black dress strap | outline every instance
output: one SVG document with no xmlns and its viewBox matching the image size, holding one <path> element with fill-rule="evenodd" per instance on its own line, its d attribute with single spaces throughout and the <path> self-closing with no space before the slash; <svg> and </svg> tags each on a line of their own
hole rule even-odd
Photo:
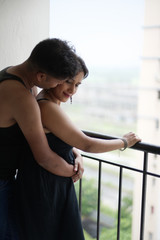
<svg viewBox="0 0 160 240">
<path fill-rule="evenodd" d="M 13 74 L 8 73 L 7 70 L 9 67 L 6 68 L 1 71 L 0 72 L 0 82 L 2 82 L 6 80 L 16 80 L 20 82 L 25 86 L 25 85 L 21 78 Z"/>
<path fill-rule="evenodd" d="M 45 98 L 39 98 L 41 99 L 37 99 L 37 103 L 38 102 L 42 100 L 45 100 L 49 101 L 49 99 Z"/>
</svg>

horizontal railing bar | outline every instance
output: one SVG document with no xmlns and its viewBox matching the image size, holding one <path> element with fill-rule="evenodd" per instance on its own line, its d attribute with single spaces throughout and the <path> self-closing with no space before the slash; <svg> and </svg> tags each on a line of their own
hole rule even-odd
<svg viewBox="0 0 160 240">
<path fill-rule="evenodd" d="M 137 167 L 137 168 L 118 163 L 109 160 L 109 156 L 107 160 L 103 159 L 99 156 L 95 157 L 95 155 L 93 155 L 83 152 L 81 154 L 82 156 L 99 162 L 99 171 L 98 192 L 98 198 L 99 204 L 98 202 L 97 217 L 97 237 L 96 239 L 98 240 L 100 236 L 100 228 L 99 230 L 100 224 L 100 200 L 101 180 L 101 171 L 102 163 L 111 165 L 119 168 L 120 170 L 119 183 L 119 197 L 118 202 L 119 200 L 118 210 L 118 214 L 117 221 L 118 219 L 117 232 L 117 240 L 121 239 L 120 238 L 120 234 L 121 230 L 120 231 L 121 209 L 121 205 L 122 177 L 122 173 L 123 169 L 126 169 L 133 172 L 137 172 L 141 174 L 142 174 L 142 190 L 141 207 L 141 211 L 140 232 L 140 240 L 144 240 L 144 233 L 145 213 L 146 193 L 148 176 L 157 177 L 155 178 L 160 178 L 160 174 L 154 173 L 155 172 L 151 172 L 147 169 L 148 163 L 148 155 L 149 153 L 157 155 L 160 155 L 160 145 L 154 145 L 142 142 L 138 142 L 130 149 L 137 150 L 144 152 L 143 167 L 142 169 Z M 92 137 L 100 139 L 109 140 L 121 138 L 122 137 L 118 137 L 107 135 L 101 134 L 94 132 L 87 131 L 83 131 L 86 135 Z M 82 197 L 80 194 L 80 198 Z M 81 203 L 81 199 L 79 202 Z M 81 205 L 80 207 L 81 210 Z"/>
<path fill-rule="evenodd" d="M 155 154 L 159 154 L 160 156 L 160 146 L 156 145 L 154 145 L 142 142 L 138 142 L 140 143 L 137 143 L 133 146 L 130 148 L 137 150 L 150 153 Z M 121 138 L 119 137 L 118 137 L 107 135 L 102 134 L 94 132 L 84 131 L 83 131 L 86 135 L 92 137 L 96 138 L 109 140 L 116 139 Z"/>
<path fill-rule="evenodd" d="M 138 169 L 126 166 L 121 164 L 115 163 L 105 160 L 93 157 L 94 156 L 90 156 L 88 155 L 82 154 L 83 157 L 86 157 L 92 159 L 96 161 L 98 161 L 108 164 L 118 167 L 121 167 L 129 170 L 138 172 L 143 173 L 143 170 Z"/>
<path fill-rule="evenodd" d="M 147 175 L 160 178 L 160 175 L 158 174 L 152 173 L 147 171 L 146 173 Z"/>
<path fill-rule="evenodd" d="M 115 163 L 105 160 L 93 157 L 94 156 L 90 156 L 88 155 L 82 154 L 83 157 L 89 158 L 94 160 L 97 161 L 112 165 L 116 166 L 117 167 L 121 168 L 121 167 L 128 170 L 137 172 L 142 173 L 143 173 L 143 170 L 131 167 L 126 166 L 121 164 Z M 152 176 L 160 178 L 160 175 L 156 174 L 157 173 L 152 173 L 147 171 L 146 174 Z"/>
</svg>

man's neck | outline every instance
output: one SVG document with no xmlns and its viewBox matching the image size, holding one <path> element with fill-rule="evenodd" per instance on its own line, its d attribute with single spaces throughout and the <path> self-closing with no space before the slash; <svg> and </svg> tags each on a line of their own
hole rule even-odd
<svg viewBox="0 0 160 240">
<path fill-rule="evenodd" d="M 34 83 L 35 73 L 32 71 L 30 66 L 29 65 L 28 61 L 25 61 L 24 63 L 14 66 L 8 69 L 7 72 L 8 72 L 17 76 L 21 78 L 25 85 L 27 89 L 31 89 L 34 85 Z"/>
</svg>

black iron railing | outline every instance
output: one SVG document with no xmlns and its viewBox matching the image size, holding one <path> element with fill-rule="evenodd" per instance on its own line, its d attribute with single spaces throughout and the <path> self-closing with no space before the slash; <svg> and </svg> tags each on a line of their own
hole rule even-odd
<svg viewBox="0 0 160 240">
<path fill-rule="evenodd" d="M 143 160 L 143 169 L 141 169 L 130 167 L 125 165 L 112 162 L 86 155 L 87 154 L 82 154 L 84 157 L 89 158 L 93 160 L 98 161 L 99 165 L 98 170 L 98 195 L 97 216 L 97 240 L 101 239 L 100 238 L 100 211 L 101 189 L 101 183 L 102 167 L 102 163 L 109 164 L 115 166 L 119 168 L 119 182 L 118 201 L 118 207 L 117 228 L 117 240 L 120 240 L 120 236 L 121 214 L 121 209 L 122 187 L 122 180 L 123 170 L 126 169 L 136 172 L 138 172 L 142 174 L 142 188 L 141 209 L 140 229 L 140 233 L 139 240 L 144 240 L 144 228 L 145 216 L 146 194 L 147 180 L 147 176 L 152 176 L 160 178 L 160 175 L 148 171 L 148 154 L 150 153 L 158 155 L 160 155 L 160 146 L 153 145 L 141 142 L 136 144 L 132 147 L 131 148 L 138 151 L 142 151 L 144 153 Z M 109 140 L 112 139 L 116 139 L 117 137 L 110 136 L 97 133 L 93 132 L 84 131 L 85 134 L 92 137 L 96 138 Z M 82 181 L 84 180 L 80 180 L 79 191 L 79 206 L 81 212 L 82 196 Z"/>
</svg>

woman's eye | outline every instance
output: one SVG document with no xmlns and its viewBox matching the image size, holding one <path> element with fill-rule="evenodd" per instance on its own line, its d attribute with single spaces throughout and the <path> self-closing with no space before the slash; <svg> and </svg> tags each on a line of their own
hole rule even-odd
<svg viewBox="0 0 160 240">
<path fill-rule="evenodd" d="M 75 87 L 79 87 L 81 84 L 82 83 L 79 83 L 75 85 L 77 86 Z"/>
</svg>

